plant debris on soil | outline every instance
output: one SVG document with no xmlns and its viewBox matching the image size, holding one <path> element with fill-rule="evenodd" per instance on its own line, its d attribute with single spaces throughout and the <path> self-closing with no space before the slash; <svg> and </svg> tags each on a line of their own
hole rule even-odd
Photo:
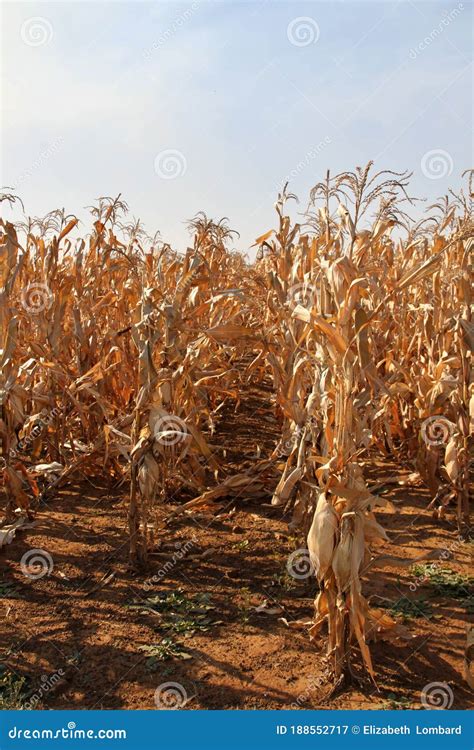
<svg viewBox="0 0 474 750">
<path fill-rule="evenodd" d="M 313 576 L 298 581 L 287 574 L 288 555 L 305 544 L 301 536 L 289 534 L 287 519 L 267 503 L 231 498 L 218 514 L 200 518 L 180 515 L 171 526 L 163 525 L 158 550 L 173 550 L 193 539 L 192 547 L 163 574 L 162 559 L 153 557 L 147 574 L 134 573 L 128 565 L 127 487 L 117 491 L 85 481 L 62 489 L 41 507 L 35 527 L 18 535 L 1 553 L 3 572 L 0 600 L 3 615 L 0 625 L 2 683 L 0 695 L 7 708 L 18 706 L 43 683 L 44 677 L 64 670 L 64 678 L 42 697 L 38 707 L 92 709 L 153 709 L 156 686 L 168 680 L 180 683 L 193 698 L 185 709 L 246 709 L 323 708 L 344 709 L 420 707 L 421 689 L 442 676 L 454 692 L 453 708 L 469 708 L 470 692 L 462 677 L 466 627 L 471 618 L 463 605 L 469 575 L 472 545 L 461 542 L 449 563 L 431 564 L 429 575 L 419 567 L 389 568 L 382 577 L 366 576 L 367 597 L 377 605 L 389 607 L 404 622 L 409 636 L 404 640 L 372 643 L 378 690 L 367 680 L 348 687 L 343 693 L 330 699 L 325 640 L 310 642 L 307 623 L 313 617 L 313 602 L 317 589 Z M 390 538 L 383 551 L 413 560 L 427 549 L 444 550 L 454 532 L 450 520 L 438 521 L 427 509 L 427 491 L 421 486 L 390 485 L 386 493 L 394 508 L 378 513 Z M 25 578 L 20 567 L 21 556 L 31 548 L 47 549 L 55 563 L 50 575 L 37 580 Z M 371 481 L 378 484 L 398 470 L 392 462 L 368 459 L 366 469 Z M 252 417 L 243 404 L 234 418 L 244 432 Z M 233 450 L 237 456 L 242 449 L 234 432 Z M 163 506 L 163 516 L 179 505 Z M 232 425 L 224 419 L 222 429 L 232 430 Z"/>
</svg>

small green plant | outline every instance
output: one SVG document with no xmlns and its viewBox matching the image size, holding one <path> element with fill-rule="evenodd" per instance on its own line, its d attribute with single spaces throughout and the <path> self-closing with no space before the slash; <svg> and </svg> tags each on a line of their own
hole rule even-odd
<svg viewBox="0 0 474 750">
<path fill-rule="evenodd" d="M 181 588 L 174 591 L 163 591 L 141 602 L 134 602 L 128 607 L 145 612 L 150 612 L 159 616 L 160 620 L 160 627 L 168 631 L 187 637 L 191 636 L 198 632 L 207 632 L 212 625 L 220 624 L 220 621 L 213 621 L 209 616 L 209 612 L 216 608 L 210 603 L 210 595 L 206 593 L 199 593 L 188 597 Z"/>
<path fill-rule="evenodd" d="M 244 624 L 248 623 L 250 617 L 253 610 L 252 603 L 253 594 L 248 587 L 242 587 L 239 591 L 239 602 L 237 606 L 239 613 L 239 620 Z"/>
<path fill-rule="evenodd" d="M 18 598 L 18 591 L 14 583 L 6 581 L 0 581 L 0 598 Z"/>
<path fill-rule="evenodd" d="M 408 698 L 404 696 L 398 696 L 393 693 L 389 693 L 387 696 L 387 702 L 382 705 L 382 710 L 405 710 L 410 709 L 412 705 L 412 701 Z"/>
<path fill-rule="evenodd" d="M 22 709 L 27 697 L 27 681 L 25 677 L 19 676 L 4 666 L 0 664 L 0 710 L 17 710 Z"/>
<path fill-rule="evenodd" d="M 419 582 L 431 587 L 434 595 L 447 597 L 455 600 L 470 614 L 474 614 L 474 578 L 460 574 L 447 567 L 440 567 L 434 564 L 414 565 L 412 571 L 419 581 Z"/>
<path fill-rule="evenodd" d="M 290 592 L 297 588 L 300 582 L 289 574 L 285 566 L 284 570 L 282 572 L 274 573 L 271 579 L 270 584 L 271 587 L 280 589 L 284 592 Z"/>
<path fill-rule="evenodd" d="M 67 656 L 66 661 L 66 663 L 71 665 L 76 666 L 82 661 L 82 654 L 80 650 L 74 650 L 71 654 Z"/>
<path fill-rule="evenodd" d="M 386 600 L 381 603 L 381 606 L 388 609 L 393 615 L 402 617 L 404 621 L 420 617 L 431 618 L 433 614 L 431 606 L 423 599 L 412 600 L 404 596 L 394 601 Z"/>
<path fill-rule="evenodd" d="M 158 663 L 171 659 L 181 659 L 185 660 L 192 659 L 192 655 L 183 650 L 180 644 L 176 643 L 170 638 L 163 638 L 158 644 L 144 645 L 140 646 L 139 650 L 147 653 L 148 657 L 146 661 L 146 667 L 148 671 L 155 671 L 158 667 Z"/>
<path fill-rule="evenodd" d="M 415 576 L 426 584 L 432 587 L 436 594 L 456 599 L 464 599 L 472 596 L 473 592 L 474 578 L 464 575 L 458 573 L 449 568 L 440 567 L 433 564 L 431 565 L 417 565 L 413 566 L 412 570 Z"/>
<path fill-rule="evenodd" d="M 249 546 L 249 539 L 245 539 L 241 541 L 232 545 L 233 547 L 234 548 L 243 551 Z"/>
<path fill-rule="evenodd" d="M 204 615 L 200 614 L 193 617 L 184 617 L 180 615 L 171 614 L 169 620 L 162 623 L 163 628 L 169 631 L 185 637 L 190 637 L 197 632 L 207 632 L 212 624 L 212 621 Z"/>
</svg>

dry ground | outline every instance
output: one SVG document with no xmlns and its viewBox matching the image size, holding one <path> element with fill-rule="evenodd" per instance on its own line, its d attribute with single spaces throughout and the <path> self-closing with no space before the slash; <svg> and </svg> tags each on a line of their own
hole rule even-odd
<svg viewBox="0 0 474 750">
<path fill-rule="evenodd" d="M 420 691 L 430 682 L 447 681 L 454 693 L 453 708 L 468 708 L 471 697 L 462 676 L 466 626 L 473 600 L 456 590 L 440 593 L 430 580 L 412 590 L 417 578 L 403 567 L 368 574 L 364 590 L 376 606 L 406 597 L 415 602 L 404 622 L 410 637 L 395 643 L 377 642 L 372 647 L 379 691 L 368 680 L 329 699 L 323 642 L 310 643 L 306 629 L 290 629 L 281 621 L 310 620 L 316 587 L 312 579 L 294 580 L 285 570 L 289 554 L 304 544 L 303 538 L 289 534 L 287 519 L 265 499 L 259 503 L 240 498 L 226 502 L 220 514 L 182 517 L 163 531 L 160 547 L 147 575 L 136 575 L 127 567 L 126 487 L 112 492 L 95 477 L 64 488 L 40 507 L 35 528 L 21 534 L 0 553 L 0 664 L 13 681 L 25 676 L 25 690 L 37 691 L 43 677 L 63 669 L 64 676 L 37 706 L 45 708 L 153 709 L 155 688 L 166 681 L 181 683 L 188 695 L 187 709 L 285 709 L 297 703 L 303 708 L 420 708 Z M 395 512 L 380 513 L 392 542 L 383 546 L 388 554 L 412 558 L 429 549 L 452 549 L 451 558 L 441 565 L 463 575 L 468 574 L 472 544 L 458 543 L 453 520 L 436 521 L 426 509 L 429 494 L 421 487 L 389 486 L 385 494 L 395 502 Z M 266 452 L 274 446 L 278 432 L 268 394 L 251 391 L 236 413 L 229 407 L 222 415 L 214 443 L 227 446 L 228 464 L 251 461 L 258 442 Z M 19 560 L 31 547 L 47 550 L 55 562 L 51 575 L 34 581 L 22 575 Z M 409 473 L 392 463 L 368 459 L 366 472 L 373 483 L 399 472 L 401 478 Z M 146 599 L 162 592 L 175 593 L 175 616 L 145 609 Z M 158 643 L 165 637 L 190 658 L 172 657 L 162 660 L 140 648 Z M 186 545 L 187 554 L 163 573 L 165 562 L 176 557 L 177 542 Z M 153 575 L 158 577 L 149 591 L 143 583 Z M 266 599 L 270 613 L 255 611 Z M 175 498 L 166 510 L 179 506 Z M 203 602 L 213 608 L 202 609 Z"/>
</svg>

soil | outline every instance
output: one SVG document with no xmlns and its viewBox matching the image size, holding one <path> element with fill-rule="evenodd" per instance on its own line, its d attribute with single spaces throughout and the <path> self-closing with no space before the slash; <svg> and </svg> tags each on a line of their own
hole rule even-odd
<svg viewBox="0 0 474 750">
<path fill-rule="evenodd" d="M 56 709 L 154 709 L 156 688 L 166 682 L 180 683 L 186 694 L 185 709 L 348 709 L 421 708 L 421 693 L 429 683 L 446 682 L 452 691 L 452 709 L 468 709 L 472 697 L 463 677 L 463 658 L 469 614 L 465 599 L 438 594 L 429 580 L 421 585 L 411 569 L 397 565 L 364 575 L 363 591 L 374 606 L 395 603 L 403 596 L 420 604 L 419 616 L 404 619 L 405 638 L 394 642 L 378 641 L 371 644 L 377 687 L 364 674 L 358 652 L 354 647 L 354 671 L 360 678 L 332 694 L 325 649 L 326 635 L 311 643 L 308 633 L 317 586 L 312 578 L 295 579 L 286 572 L 289 554 L 304 546 L 304 537 L 288 532 L 288 518 L 266 498 L 249 500 L 243 495 L 223 501 L 219 512 L 181 516 L 163 529 L 148 572 L 136 573 L 128 566 L 127 510 L 128 486 L 113 490 L 95 476 L 64 487 L 39 507 L 34 528 L 21 532 L 0 553 L 0 664 L 15 676 L 24 677 L 30 695 L 38 694 L 42 685 L 55 683 L 42 692 L 36 707 Z M 379 551 L 408 560 L 430 550 L 448 550 L 450 556 L 441 566 L 467 576 L 473 543 L 459 542 L 453 516 L 436 520 L 427 509 L 430 497 L 422 485 L 411 487 L 389 484 L 384 494 L 395 506 L 376 514 L 391 539 Z M 258 443 L 264 456 L 274 447 L 278 433 L 269 393 L 250 390 L 244 403 L 223 409 L 212 443 L 225 448 L 228 466 L 251 466 Z M 189 613 L 172 631 L 168 615 L 143 608 L 161 592 L 177 593 L 182 602 L 198 607 L 204 593 L 211 609 Z M 46 550 L 55 564 L 50 574 L 35 581 L 25 576 L 20 567 L 21 557 L 31 548 Z M 390 460 L 368 456 L 364 470 L 370 482 L 379 483 L 396 474 L 402 479 L 411 472 Z M 166 637 L 180 654 L 161 660 L 141 648 L 160 643 Z M 164 518 L 183 501 L 175 496 L 162 509 Z"/>
</svg>

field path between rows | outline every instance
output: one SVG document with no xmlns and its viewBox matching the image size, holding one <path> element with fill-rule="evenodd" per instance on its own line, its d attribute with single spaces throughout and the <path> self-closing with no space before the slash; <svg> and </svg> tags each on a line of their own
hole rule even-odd
<svg viewBox="0 0 474 750">
<path fill-rule="evenodd" d="M 428 583 L 411 589 L 415 576 L 403 568 L 366 576 L 363 589 L 376 606 L 406 598 L 424 602 L 404 623 L 410 636 L 406 641 L 372 644 L 379 692 L 367 680 L 330 699 L 323 642 L 310 643 L 307 627 L 293 628 L 281 622 L 310 621 L 316 586 L 312 579 L 296 580 L 287 574 L 286 562 L 293 551 L 304 546 L 304 538 L 290 534 L 281 510 L 270 507 L 270 500 L 224 499 L 220 512 L 181 517 L 163 531 L 147 577 L 133 573 L 128 566 L 127 508 L 128 486 L 113 490 L 96 477 L 83 479 L 62 489 L 39 508 L 36 527 L 19 535 L 1 552 L 0 605 L 0 663 L 33 694 L 54 673 L 61 675 L 50 690 L 44 691 L 38 707 L 57 708 L 154 709 L 156 689 L 165 682 L 179 683 L 186 695 L 185 709 L 284 709 L 297 705 L 303 708 L 419 708 L 423 686 L 436 681 L 447 682 L 453 692 L 453 708 L 467 708 L 471 697 L 461 675 L 467 616 L 465 601 L 435 594 Z M 236 471 L 255 460 L 256 450 L 265 456 L 274 448 L 279 432 L 266 384 L 256 389 L 249 385 L 237 410 L 230 403 L 222 410 L 212 442 Z M 435 520 L 427 510 L 429 493 L 421 486 L 390 485 L 385 494 L 395 503 L 395 510 L 380 513 L 392 543 L 382 545 L 388 554 L 413 558 L 426 550 L 450 548 L 457 535 L 451 519 Z M 20 568 L 20 557 L 32 547 L 48 551 L 55 563 L 51 575 L 37 580 L 26 579 Z M 370 482 L 379 482 L 397 473 L 403 478 L 410 472 L 389 461 L 369 458 L 365 469 Z M 469 573 L 469 545 L 459 543 L 445 566 L 459 573 Z M 161 593 L 160 612 L 147 600 Z M 176 497 L 163 512 L 179 507 Z M 155 652 L 142 649 L 156 644 Z"/>
</svg>

